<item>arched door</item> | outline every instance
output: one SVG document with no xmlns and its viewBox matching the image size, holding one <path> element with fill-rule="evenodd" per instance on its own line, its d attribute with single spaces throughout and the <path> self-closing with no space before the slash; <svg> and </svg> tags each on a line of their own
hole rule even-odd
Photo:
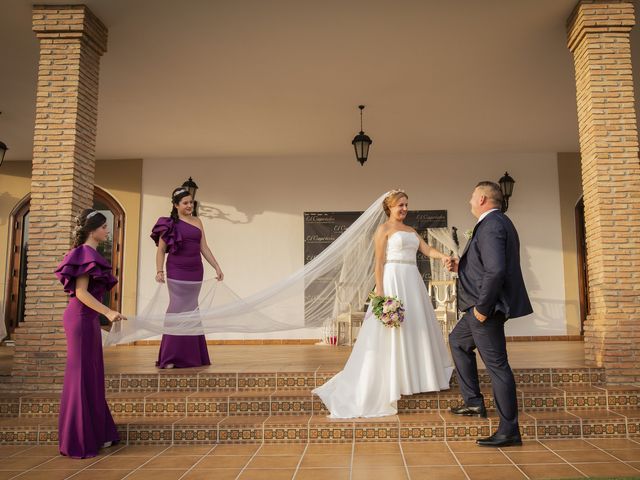
<svg viewBox="0 0 640 480">
<path fill-rule="evenodd" d="M 29 237 L 29 221 L 30 195 L 26 195 L 16 206 L 10 216 L 11 231 L 9 240 L 11 248 L 9 259 L 6 299 L 5 321 L 9 337 L 24 319 L 24 305 L 27 268 L 27 256 Z M 105 215 L 111 233 L 109 240 L 99 247 L 99 251 L 112 265 L 114 274 L 119 280 L 122 271 L 125 215 L 123 209 L 113 197 L 100 187 L 95 186 L 93 207 Z M 104 296 L 103 303 L 118 312 L 121 308 L 121 299 L 122 283 L 118 282 L 116 286 Z M 102 323 L 108 323 L 107 319 L 102 319 Z"/>
<path fill-rule="evenodd" d="M 113 310 L 121 311 L 121 299 L 122 285 L 121 276 L 123 261 L 124 231 L 125 216 L 124 211 L 117 201 L 105 191 L 95 185 L 94 190 L 94 201 L 93 208 L 99 211 L 106 217 L 110 233 L 109 240 L 99 246 L 98 251 L 111 263 L 114 275 L 119 281 L 111 291 L 105 293 L 103 303 Z M 100 323 L 105 324 L 109 323 L 106 318 L 102 318 Z"/>
<path fill-rule="evenodd" d="M 28 249 L 29 233 L 29 223 L 30 195 L 26 195 L 15 207 L 10 216 L 11 231 L 9 241 L 10 249 L 7 287 L 5 307 L 5 317 L 6 331 L 10 336 L 23 318 L 25 300 L 27 265 L 26 257 Z"/>
</svg>

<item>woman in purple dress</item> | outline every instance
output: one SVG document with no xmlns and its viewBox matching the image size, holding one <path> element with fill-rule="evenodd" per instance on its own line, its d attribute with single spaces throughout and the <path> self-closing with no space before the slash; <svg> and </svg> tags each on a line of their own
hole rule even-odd
<svg viewBox="0 0 640 480">
<path fill-rule="evenodd" d="M 168 283 L 170 300 L 167 313 L 189 312 L 197 310 L 199 292 L 204 273 L 202 255 L 215 270 L 218 280 L 222 281 L 224 277 L 223 272 L 208 246 L 204 234 L 202 222 L 193 215 L 193 198 L 185 188 L 176 188 L 172 194 L 173 209 L 170 217 L 160 217 L 153 228 L 151 236 L 157 246 L 156 263 L 157 267 L 156 282 L 165 283 L 165 275 L 163 267 L 167 253 L 166 267 L 168 279 L 177 281 Z M 156 364 L 159 368 L 183 368 L 210 365 L 205 335 L 166 335 L 162 337 L 158 360 Z"/>
<path fill-rule="evenodd" d="M 55 273 L 71 298 L 62 318 L 67 342 L 67 360 L 59 416 L 59 449 L 61 454 L 75 458 L 96 457 L 100 448 L 107 447 L 120 439 L 106 401 L 101 331 L 99 317 L 100 312 L 112 323 L 126 318 L 102 304 L 100 298 L 118 282 L 112 274 L 112 267 L 96 250 L 100 242 L 106 241 L 109 233 L 105 215 L 88 208 L 77 219 L 78 224 L 74 233 L 74 248 L 67 253 Z"/>
</svg>

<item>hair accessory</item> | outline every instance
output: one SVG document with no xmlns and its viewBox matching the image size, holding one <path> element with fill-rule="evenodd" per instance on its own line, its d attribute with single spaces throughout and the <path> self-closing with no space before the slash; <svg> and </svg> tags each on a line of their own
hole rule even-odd
<svg viewBox="0 0 640 480">
<path fill-rule="evenodd" d="M 385 198 L 387 198 L 395 194 L 401 193 L 405 194 L 406 193 L 404 190 L 400 189 L 391 189 L 385 196 Z"/>
<path fill-rule="evenodd" d="M 173 194 L 174 199 L 177 195 L 178 195 L 182 193 L 187 193 L 189 192 L 185 189 L 183 188 L 178 190 Z"/>
<path fill-rule="evenodd" d="M 98 214 L 99 212 L 96 210 L 93 211 L 86 216 L 86 220 L 88 220 L 92 217 Z"/>
</svg>

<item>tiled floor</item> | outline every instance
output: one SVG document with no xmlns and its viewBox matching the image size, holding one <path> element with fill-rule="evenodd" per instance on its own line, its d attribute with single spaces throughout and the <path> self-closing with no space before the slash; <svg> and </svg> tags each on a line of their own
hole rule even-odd
<svg viewBox="0 0 640 480">
<path fill-rule="evenodd" d="M 374 436 L 372 443 L 358 437 L 360 421 L 346 422 L 347 436 L 321 412 L 302 410 L 298 416 L 278 416 L 274 413 L 296 410 L 288 404 L 298 400 L 292 387 L 303 389 L 308 397 L 315 384 L 341 369 L 351 349 L 308 345 L 209 346 L 213 366 L 191 369 L 158 371 L 154 366 L 157 346 L 114 347 L 104 350 L 110 400 L 120 399 L 125 416 L 127 403 L 143 401 L 145 416 L 121 417 L 130 422 L 161 424 L 176 436 L 182 426 L 206 426 L 214 420 L 216 437 L 196 445 L 176 445 L 176 437 L 150 445 L 117 446 L 106 450 L 96 459 L 74 460 L 58 456 L 56 445 L 46 446 L 41 434 L 46 430 L 55 435 L 55 399 L 48 395 L 27 399 L 10 397 L 7 401 L 5 416 L 0 422 L 18 422 L 22 431 L 38 436 L 40 446 L 0 446 L 0 480 L 11 479 L 179 479 L 368 479 L 486 479 L 640 478 L 640 438 L 624 433 L 637 427 L 635 420 L 629 424 L 628 416 L 637 416 L 637 385 L 632 392 L 605 391 L 599 373 L 585 367 L 582 342 L 515 342 L 509 344 L 510 360 L 517 372 L 522 409 L 521 421 L 529 438 L 522 447 L 497 450 L 480 448 L 470 441 L 422 441 L 435 420 L 443 438 L 471 438 L 490 433 L 493 418 L 479 422 L 474 419 L 448 419 L 449 395 L 443 392 L 443 404 L 431 405 L 441 394 L 419 395 L 405 401 L 405 413 L 386 421 L 379 430 L 398 429 L 405 424 L 420 426 L 418 442 L 406 442 L 403 434 Z M 315 424 L 332 424 L 324 432 L 331 443 L 271 443 L 266 436 L 254 439 L 256 444 L 224 443 L 223 432 L 244 428 L 265 435 L 275 429 L 300 425 L 309 438 Z M 189 399 L 203 396 L 211 409 L 211 398 L 224 398 L 227 409 L 216 418 L 208 411 L 198 415 L 188 412 Z M 229 416 L 231 406 L 253 403 L 266 395 L 270 409 L 249 416 Z M 0 375 L 10 372 L 13 349 L 0 347 Z M 532 440 L 550 437 L 587 436 L 610 438 L 581 440 Z M 150 443 L 142 437 L 136 442 L 135 433 L 146 429 L 127 427 L 129 443 Z M 169 415 L 164 411 L 170 407 L 181 415 Z M 256 428 L 257 414 L 266 414 Z M 470 423 L 475 430 L 463 435 Z M 156 404 L 165 408 L 159 416 Z M 624 416 L 613 411 L 619 407 Z M 621 434 L 615 429 L 626 426 Z M 14 411 L 17 407 L 25 418 Z"/>
<path fill-rule="evenodd" d="M 342 369 L 351 351 L 350 347 L 336 347 L 312 345 L 218 345 L 209 347 L 212 365 L 201 370 L 208 372 L 234 371 L 239 372 L 303 371 L 314 370 L 337 371 Z M 508 347 L 511 367 L 518 368 L 565 367 L 563 368 L 585 367 L 583 341 L 553 341 L 551 342 L 509 342 Z M 123 346 L 105 348 L 105 366 L 107 374 L 131 371 L 134 365 L 136 373 L 156 373 L 155 363 L 159 346 Z M 479 368 L 484 368 L 480 358 L 478 358 Z"/>
<path fill-rule="evenodd" d="M 470 480 L 481 479 L 558 479 L 599 477 L 640 478 L 640 442 L 623 439 L 593 440 L 528 441 L 523 446 L 500 449 L 484 449 L 468 442 L 346 444 L 176 446 L 147 446 L 111 447 L 94 459 L 74 460 L 58 456 L 56 447 L 0 447 L 0 479 L 41 480 L 76 479 L 184 480 L 269 479 L 387 480 L 404 479 Z"/>
<path fill-rule="evenodd" d="M 190 371 L 209 372 L 246 372 L 329 371 L 333 372 L 341 370 L 351 352 L 351 348 L 343 346 L 337 347 L 318 345 L 210 345 L 208 349 L 212 362 L 211 366 L 194 369 L 181 369 L 180 372 Z M 540 368 L 547 367 L 578 368 L 585 367 L 583 341 L 552 341 L 550 342 L 509 342 L 508 349 L 511 366 L 515 368 Z M 158 373 L 155 363 L 158 353 L 158 346 L 119 346 L 104 348 L 105 374 L 128 373 Z M 14 347 L 0 346 L 0 375 L 10 375 Z M 484 368 L 480 358 L 478 357 L 479 368 Z"/>
</svg>

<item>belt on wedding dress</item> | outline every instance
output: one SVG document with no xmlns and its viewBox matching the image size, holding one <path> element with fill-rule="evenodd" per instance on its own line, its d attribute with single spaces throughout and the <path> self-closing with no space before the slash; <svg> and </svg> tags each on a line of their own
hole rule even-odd
<svg viewBox="0 0 640 480">
<path fill-rule="evenodd" d="M 404 264 L 413 265 L 417 265 L 417 264 L 415 260 L 386 260 L 386 262 L 384 263 L 390 264 L 388 263 Z"/>
</svg>

